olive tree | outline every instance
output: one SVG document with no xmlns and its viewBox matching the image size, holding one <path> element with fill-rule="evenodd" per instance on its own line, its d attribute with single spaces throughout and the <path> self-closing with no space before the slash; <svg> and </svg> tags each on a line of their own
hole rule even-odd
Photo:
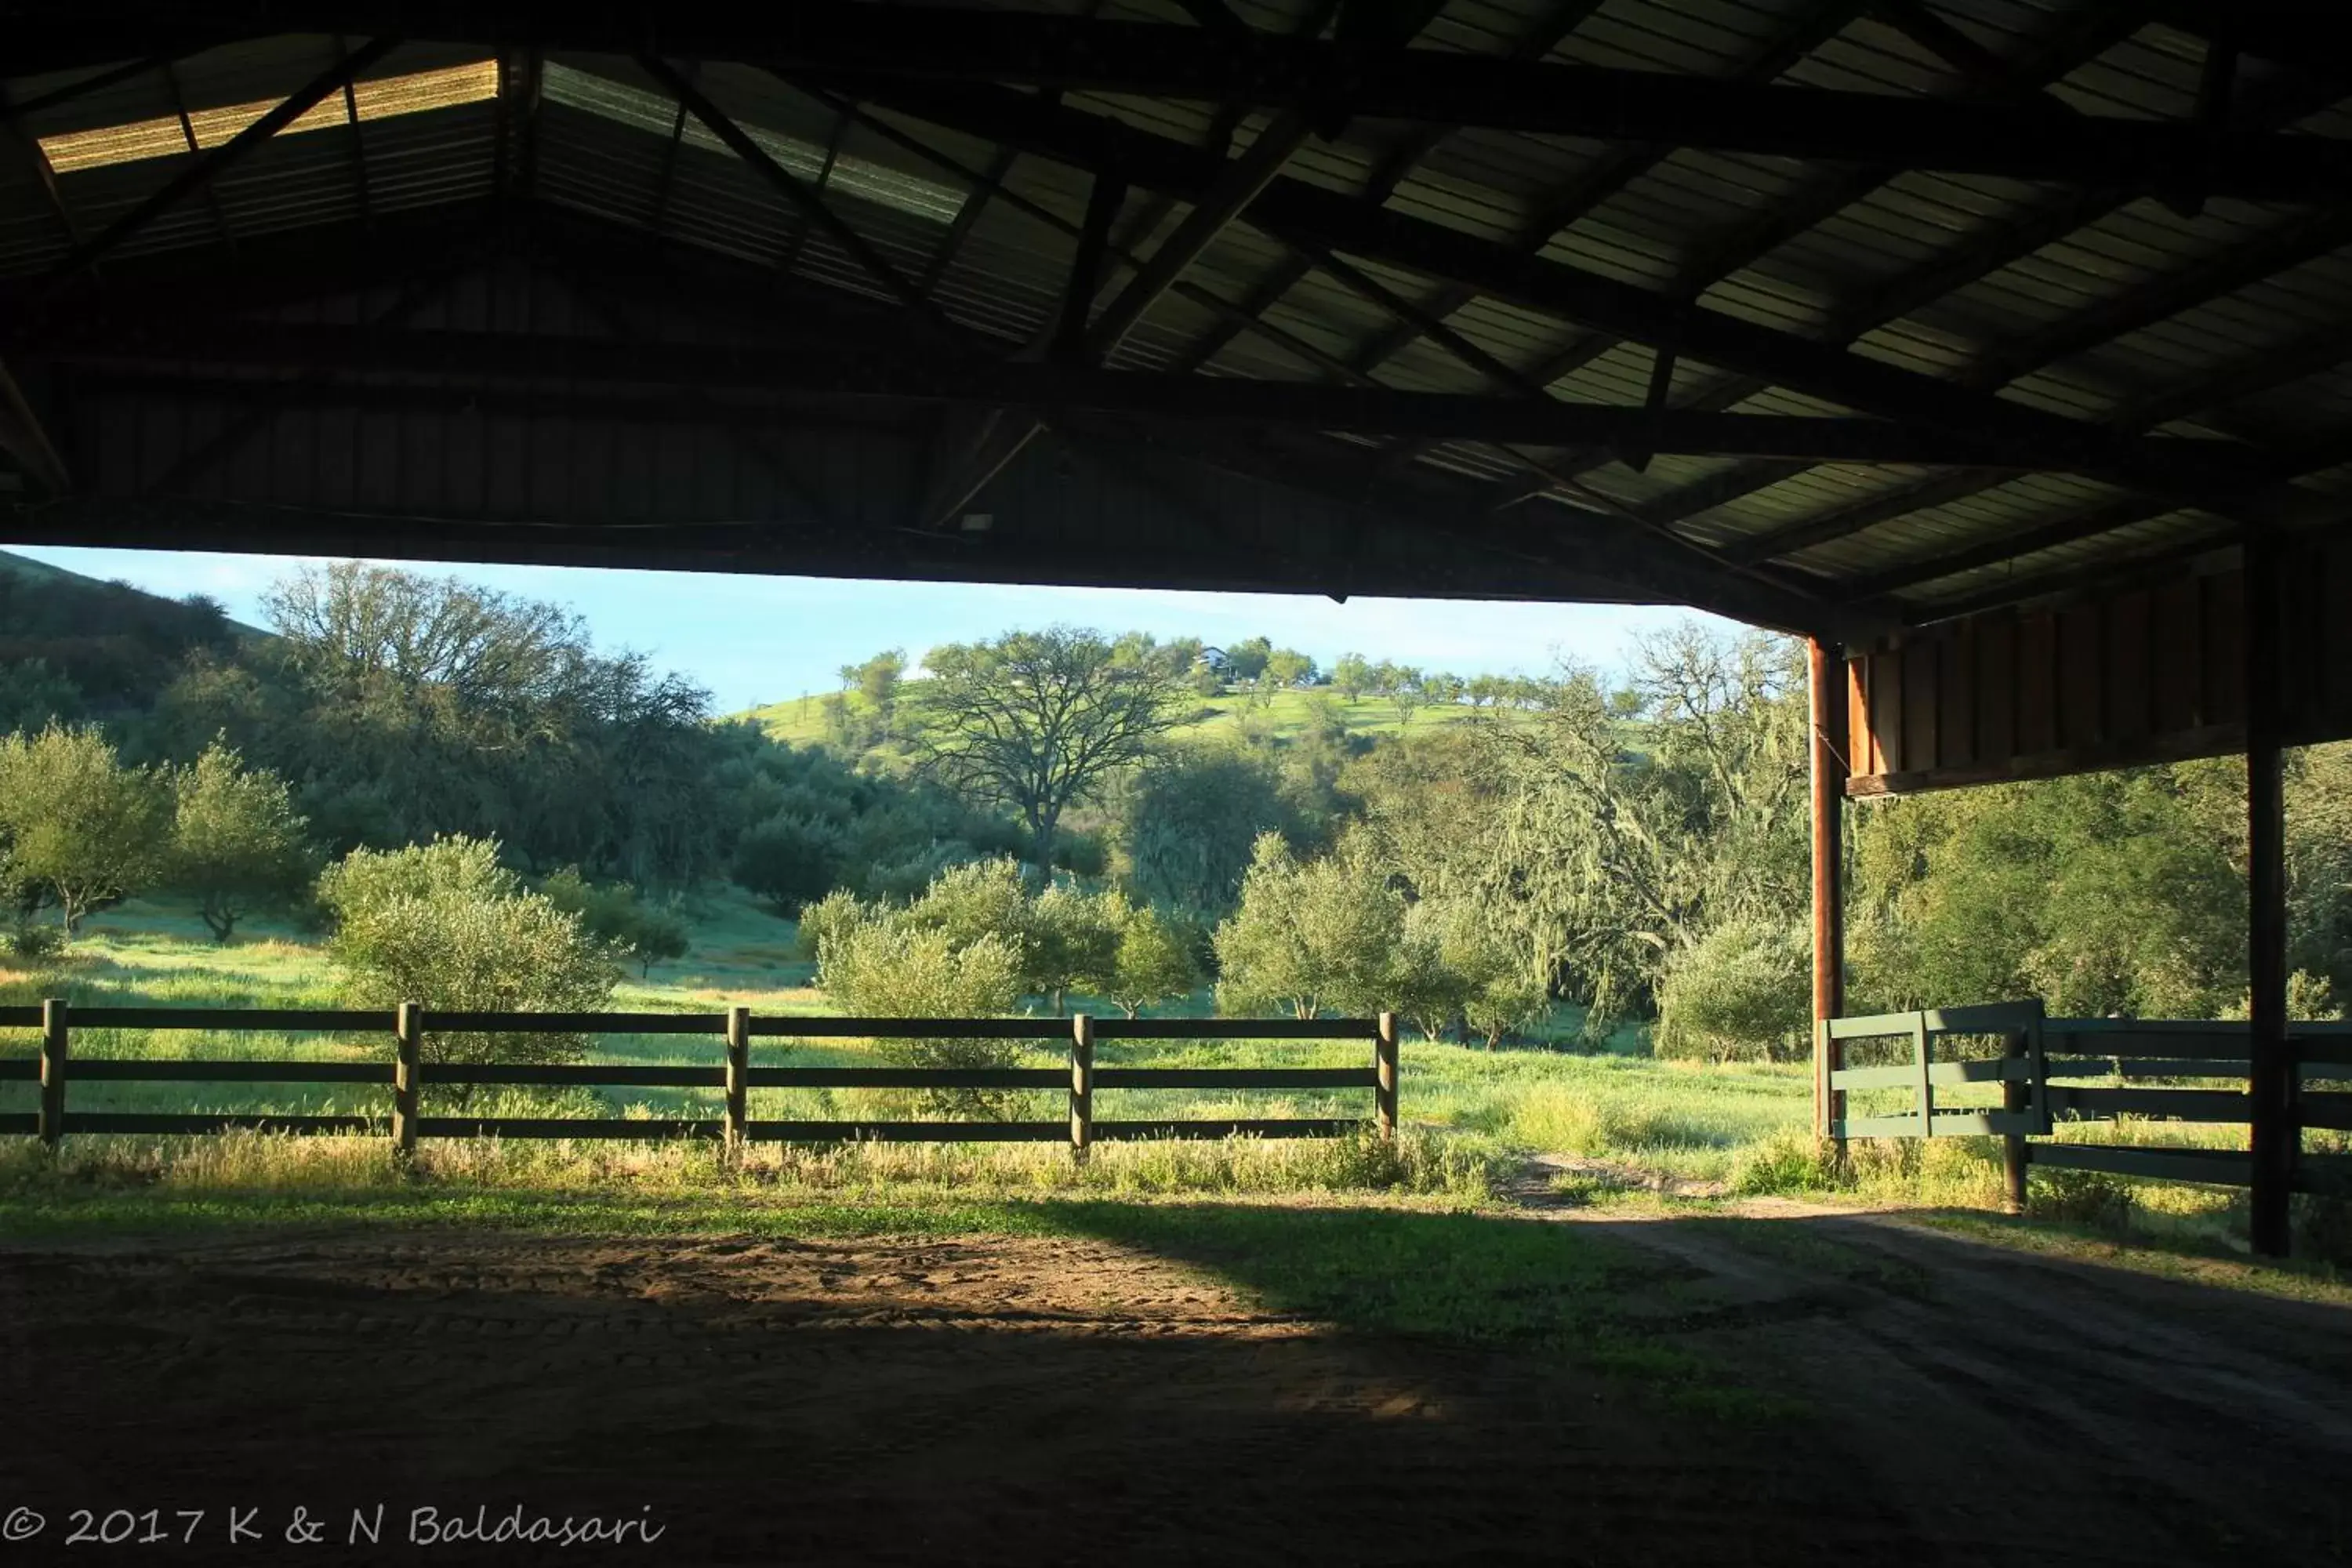
<svg viewBox="0 0 2352 1568">
<path fill-rule="evenodd" d="M 1020 989 L 1021 953 L 1013 943 L 992 933 L 959 945 L 944 927 L 919 927 L 901 919 L 866 919 L 828 929 L 822 942 L 818 984 L 832 1002 L 848 1015 L 879 1017 L 980 1017 L 1010 1014 Z M 1018 1055 L 1016 1042 L 982 1037 L 891 1039 L 879 1044 L 886 1058 L 916 1067 L 988 1068 L 1011 1066 Z M 921 1090 L 919 1102 L 928 1111 L 1000 1118 L 1008 1114 L 1014 1101 L 1005 1091 L 961 1089 Z"/>
<path fill-rule="evenodd" d="M 1146 1006 L 1189 994 L 1202 980 L 1192 943 L 1159 911 L 1146 904 L 1132 910 L 1120 934 L 1110 979 L 1103 993 L 1131 1020 Z"/>
<path fill-rule="evenodd" d="M 88 914 L 152 885 L 165 867 L 172 834 L 173 801 L 168 779 L 151 770 L 121 764 L 113 745 L 98 730 L 51 725 L 34 737 L 17 733 L 0 738 L 0 837 L 6 844 L 9 878 L 35 905 L 55 905 L 68 934 L 77 931 Z"/>
<path fill-rule="evenodd" d="M 1810 935 L 1801 921 L 1783 917 L 1744 915 L 1725 921 L 1675 953 L 1667 964 L 1658 992 L 1658 1016 L 1652 1041 L 1654 1052 L 1663 1057 L 1704 1057 L 1721 1062 L 1742 1058 L 1793 1059 L 1807 1038 L 1811 1004 Z"/>
<path fill-rule="evenodd" d="M 197 900 L 201 917 L 215 942 L 226 942 L 242 916 L 257 910 L 282 909 L 296 902 L 309 888 L 317 868 L 305 835 L 306 819 L 295 812 L 286 784 L 268 770 L 246 770 L 236 751 L 217 740 L 174 779 L 175 812 L 166 877 L 171 887 Z"/>
<path fill-rule="evenodd" d="M 1365 1015 L 1391 1006 L 1400 977 L 1396 961 L 1403 931 L 1404 902 L 1381 872 L 1347 847 L 1319 860 L 1301 865 L 1277 834 L 1261 836 L 1244 881 L 1240 907 L 1213 936 L 1220 970 L 1218 998 L 1221 1010 L 1237 1015 L 1278 1006 L 1303 1019 L 1331 1012 Z"/>
<path fill-rule="evenodd" d="M 1024 977 L 1024 989 L 1047 997 L 1056 1016 L 1065 1012 L 1067 994 L 1074 989 L 1101 993 L 1112 981 L 1122 935 L 1130 915 L 1126 900 L 1116 892 L 1090 895 L 1060 883 L 1044 889 L 1030 908 L 1031 948 Z"/>
<path fill-rule="evenodd" d="M 334 921 L 327 950 L 341 973 L 344 998 L 353 1006 L 383 1008 L 415 1000 L 430 1010 L 593 1012 L 606 1007 L 621 973 L 611 948 L 584 931 L 580 918 L 523 887 L 519 877 L 499 863 L 497 842 L 455 836 L 392 851 L 355 850 L 320 877 L 319 897 Z M 443 1062 L 561 1062 L 583 1055 L 587 1040 L 577 1033 L 426 1034 L 425 1058 Z"/>
</svg>

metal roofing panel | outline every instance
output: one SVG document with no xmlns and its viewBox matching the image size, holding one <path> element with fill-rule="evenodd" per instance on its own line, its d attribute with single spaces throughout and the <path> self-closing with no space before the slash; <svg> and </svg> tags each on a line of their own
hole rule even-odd
<svg viewBox="0 0 2352 1568">
<path fill-rule="evenodd" d="M 2108 209 L 2052 186 L 1927 171 L 1901 171 L 1837 213 L 1710 281 L 1693 272 L 1761 220 L 1847 186 L 1845 168 L 1695 148 L 1637 154 L 1595 141 L 1458 128 L 1439 136 L 1387 201 L 1391 209 L 1662 293 L 1700 285 L 1705 308 L 1795 336 L 1829 340 L 1859 325 L 1866 300 L 1941 277 L 1957 249 L 2011 232 L 2061 236 L 1862 333 L 1855 355 L 1948 379 L 2015 358 L 2045 332 L 2215 258 L 2232 256 L 2302 216 L 2285 205 L 2213 200 L 2190 216 L 2147 198 Z M 961 167 L 950 170 L 754 67 L 714 62 L 696 79 L 785 171 L 813 184 L 889 264 L 914 279 L 938 267 L 937 300 L 950 318 L 1005 344 L 1028 342 L 1056 319 L 1092 180 L 1040 156 L 1012 159 L 1002 195 L 981 201 L 972 186 L 999 159 L 989 142 L 885 111 L 877 116 Z M 2082 421 L 2111 420 L 2154 397 L 2170 429 L 2307 441 L 2352 426 L 2352 373 L 2313 353 L 2352 318 L 2352 255 L 2340 250 L 2205 300 L 2044 367 L 2025 363 L 2003 397 Z M 865 266 L 623 58 L 560 53 L 546 59 L 531 196 L 870 298 L 889 297 Z M 273 232 L 484 199 L 492 189 L 499 115 L 493 103 L 461 104 L 349 127 L 329 101 L 315 130 L 278 138 L 124 244 L 121 259 Z M 1297 259 L 1243 217 L 1210 243 L 1111 358 L 1117 366 L 1167 367 L 1219 341 L 1212 373 L 1316 382 L 1385 346 L 1374 380 L 1408 390 L 1491 393 L 1495 380 L 1438 341 L 1397 339 L 1392 312 L 1314 269 L 1280 289 L 1259 331 L 1236 331 L 1217 300 L 1255 309 Z M 1856 0 L 1603 0 L 1550 51 L 1560 61 L 1899 95 L 1968 95 L 1958 71 Z M 1381 287 L 1443 310 L 1453 331 L 1570 402 L 1642 403 L 1657 357 L 1651 349 L 1391 267 L 1354 258 Z M 297 34 L 207 50 L 34 113 L 27 129 L 52 136 L 231 109 L 280 99 L 337 58 L 336 39 Z M 1935 471 L 1884 465 L 1765 466 L 1668 454 L 1639 472 L 1612 461 L 1584 478 L 1598 493 L 1672 510 L 1703 480 L 1734 471 L 1773 480 L 1676 523 L 1689 538 L 1716 542 L 1772 531 L 1865 497 L 1901 493 Z M 1832 578 L 1936 557 L 2095 502 L 2113 491 L 2064 475 L 2027 475 L 1803 552 L 1792 564 Z M 2205 42 L 2151 24 L 2075 68 L 2043 95 L 2094 115 L 2175 120 L 2194 113 Z M 1935 15 L 1996 58 L 2023 62 L 2082 20 L 2082 7 L 2058 0 L 1933 0 Z M 1267 110 L 1228 118 L 1209 102 L 1073 90 L 1065 103 L 1197 148 L 1233 121 L 1227 156 L 1241 157 L 1274 119 Z M 1304 142 L 1284 177 L 1353 195 L 1396 150 L 1423 145 L 1423 127 L 1360 120 Z M 149 159 L 68 168 L 58 183 L 75 226 L 95 233 L 190 165 L 159 139 Z M 1537 0 L 1453 0 L 1414 47 L 1509 56 L 1559 13 Z M 27 169 L 0 166 L 0 271 L 22 277 L 57 265 L 68 238 Z M 1674 403 L 1760 414 L 1836 414 L 1838 407 L 1686 357 L 1671 378 Z M 1414 465 L 1519 490 L 1526 467 L 1477 443 L 1444 442 Z M 1189 216 L 1186 204 L 1136 191 L 1120 215 L 1117 245 L 1148 255 Z M 2022 563 L 2032 570 L 2212 526 L 2198 514 L 2060 548 Z M 1193 25 L 1176 0 L 1034 0 L 1024 9 Z M 1317 0 L 1234 0 L 1244 24 L 1272 33 L 1326 25 Z M 480 61 L 483 50 L 424 43 L 393 50 L 369 80 Z M 2306 132 L 2352 138 L 2352 106 L 2306 116 Z M 2278 67 L 2249 57 L 2240 80 L 2250 94 L 2284 77 Z M 1528 232 L 1580 192 L 1591 197 L 1557 233 Z M 1931 586 L 1944 599 L 1976 592 L 1991 578 L 1981 571 Z M 1097 296 L 1108 302 L 1133 275 L 1115 256 Z M 12 81 L 17 101 L 72 79 Z M 973 219 L 948 258 L 950 228 L 969 210 Z M 1584 362 L 1551 376 L 1564 351 Z"/>
</svg>

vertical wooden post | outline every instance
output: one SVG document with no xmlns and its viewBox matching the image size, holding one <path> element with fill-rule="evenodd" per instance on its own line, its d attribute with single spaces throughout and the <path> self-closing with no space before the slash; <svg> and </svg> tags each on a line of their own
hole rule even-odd
<svg viewBox="0 0 2352 1568">
<path fill-rule="evenodd" d="M 1088 1014 L 1079 1013 L 1072 1018 L 1071 1078 L 1068 1106 L 1070 1143 L 1074 1160 L 1083 1163 L 1087 1157 L 1092 1139 L 1092 1103 L 1094 1064 L 1094 1021 Z"/>
<path fill-rule="evenodd" d="M 421 1004 L 404 1001 L 399 1005 L 396 1016 L 396 1049 L 394 1090 L 393 1131 L 395 1159 L 404 1163 L 412 1160 L 417 1148 L 418 1088 L 423 1027 L 423 1009 Z"/>
<path fill-rule="evenodd" d="M 1378 1016 L 1375 1047 L 1376 1110 L 1379 1137 L 1385 1142 L 1392 1141 L 1396 1136 L 1399 1098 L 1399 1040 L 1396 1015 L 1384 1011 Z"/>
<path fill-rule="evenodd" d="M 2027 1197 L 2029 1152 L 2025 1133 L 2012 1131 L 2003 1136 L 2004 1209 L 2011 1215 L 2023 1215 Z M 2003 1078 L 2003 1112 L 2013 1118 L 2022 1118 L 2029 1110 L 2029 1083 L 2016 1076 Z M 2005 1037 L 2004 1060 L 2006 1071 L 2013 1073 L 2032 1066 L 2025 1035 L 2021 1031 Z"/>
<path fill-rule="evenodd" d="M 2259 1254 L 2284 1258 L 2290 1248 L 2290 1203 L 2300 1136 L 2292 1114 L 2295 1070 L 2290 1057 L 2286 1028 L 2286 940 L 2281 682 L 2283 676 L 2281 567 L 2277 542 L 2257 533 L 2244 545 L 2244 705 L 2247 740 L 2249 1004 L 2251 1047 L 2252 1247 Z"/>
<path fill-rule="evenodd" d="M 1927 1014 L 1923 1011 L 1912 1014 L 1916 1079 L 1915 1084 L 1920 1121 L 1919 1137 L 1931 1138 L 1934 1132 L 1935 1099 L 1931 1073 L 1931 1039 L 1926 1019 Z"/>
<path fill-rule="evenodd" d="M 726 1157 L 731 1162 L 740 1157 L 748 1131 L 748 1079 L 751 1009 L 746 1005 L 731 1005 L 727 1014 L 724 1103 Z"/>
<path fill-rule="evenodd" d="M 37 1134 L 44 1144 L 54 1149 L 64 1131 L 67 1068 L 69 1050 L 68 1003 L 64 998 L 47 998 L 43 1004 L 43 1034 L 39 1057 L 40 1090 Z"/>
<path fill-rule="evenodd" d="M 1809 641 L 1812 956 L 1812 1007 L 1815 1064 L 1814 1116 L 1817 1136 L 1831 1137 L 1832 1126 L 1843 1120 L 1843 1095 L 1832 1087 L 1832 1076 L 1843 1064 L 1843 1045 L 1832 1037 L 1825 1023 L 1842 1015 L 1844 958 L 1843 912 L 1842 811 L 1847 772 L 1845 666 L 1841 648 L 1815 638 Z"/>
</svg>

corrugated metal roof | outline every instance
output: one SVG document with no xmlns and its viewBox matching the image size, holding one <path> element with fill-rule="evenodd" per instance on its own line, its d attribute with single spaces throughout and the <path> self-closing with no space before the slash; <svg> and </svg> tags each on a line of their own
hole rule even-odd
<svg viewBox="0 0 2352 1568">
<path fill-rule="evenodd" d="M 2116 201 L 1988 175 L 1853 168 L 1696 148 L 1626 151 L 1599 141 L 1470 127 L 1442 134 L 1396 183 L 1388 209 L 1713 310 L 2097 426 L 2157 427 L 2220 439 L 2311 444 L 2352 426 L 2352 374 L 2339 362 L 2299 366 L 2273 385 L 2243 367 L 2273 354 L 2289 361 L 2352 320 L 2352 251 L 2326 249 L 2039 363 L 2036 341 L 2142 290 L 2262 245 L 2305 216 L 2289 205 L 2213 199 L 2189 212 L 2150 197 Z M 1013 157 L 995 197 L 972 189 L 999 154 L 991 142 L 893 110 L 866 110 L 970 173 L 961 175 L 767 71 L 714 61 L 694 79 L 782 168 L 811 185 L 904 277 L 928 279 L 949 318 L 1010 348 L 1034 341 L 1055 321 L 1092 182 L 1085 173 L 1035 154 Z M 625 58 L 560 52 L 544 60 L 528 196 L 878 300 L 892 290 Z M 1496 378 L 1425 334 L 1398 335 L 1393 313 L 1300 258 L 1244 218 L 1218 234 L 1110 356 L 1117 367 L 1176 367 L 1201 357 L 1212 374 L 1306 382 L 1346 373 L 1398 389 L 1494 395 Z M 505 101 L 456 102 L 351 126 L 330 99 L 310 131 L 279 137 L 121 244 L 123 259 L 481 201 L 493 193 L 500 137 L 515 134 L 510 78 Z M 27 137 L 63 138 L 54 178 L 72 229 L 50 207 L 37 166 L 0 163 L 0 279 L 38 276 L 191 166 L 152 134 L 118 163 L 96 132 L 193 115 L 207 145 L 236 129 L 206 114 L 278 100 L 339 58 L 337 38 L 289 35 L 211 48 L 25 115 Z M 1549 51 L 1553 61 L 1907 97 L 1980 96 L 1968 71 L 1864 5 L 1809 0 L 1602 0 Z M 1638 469 L 1603 454 L 1528 449 L 1702 547 L 1751 546 L 1867 499 L 1905 495 L 1940 471 L 1889 463 L 1778 464 L 1663 454 Z M 1463 339 L 1571 404 L 1642 405 L 1658 359 L 1651 347 L 1378 260 L 1351 258 L 1375 285 L 1438 310 Z M 1780 571 L 1834 586 L 2058 521 L 2117 492 L 2091 479 L 1992 473 L 1975 492 L 1783 553 Z M 2153 23 L 2118 36 L 2042 89 L 2042 99 L 2095 117 L 2176 121 L 2197 115 L 2207 42 Z M 1244 156 L 1274 119 L 1192 100 L 1073 90 L 1064 105 L 1177 143 Z M 1934 0 L 1933 15 L 1996 61 L 2031 60 L 2084 18 L 2066 0 Z M 2216 522 L 2186 510 L 1902 591 L 1917 606 L 1973 595 L 1994 578 L 2160 544 Z M 1284 166 L 1285 178 L 1355 196 L 1420 127 L 1361 120 L 1307 139 Z M 1453 0 L 1420 36 L 1419 48 L 1509 56 L 1555 11 L 1538 0 Z M 1669 403 L 1769 415 L 1846 412 L 1688 355 L 1675 365 Z M 1115 249 L 1147 255 L 1185 220 L 1187 205 L 1132 192 L 1098 300 L 1133 276 Z M 1428 443 L 1418 464 L 1517 491 L 1528 484 L 1528 464 L 1475 442 Z M 371 83 L 484 63 L 478 47 L 406 43 L 366 73 Z M 1013 8 L 1190 26 L 1173 0 L 1041 1 Z M 1234 14 L 1263 33 L 1296 34 L 1327 9 L 1306 0 L 1240 0 Z M 1927 289 L 1956 254 L 2009 235 L 2043 236 L 1980 275 Z M 1833 189 L 1852 198 L 1758 248 L 1738 239 Z M 2352 108 L 2335 102 L 2288 118 L 2303 134 L 2352 140 Z M 2249 56 L 2239 84 L 2252 97 L 2297 85 L 2288 65 Z M 72 84 L 65 73 L 6 81 L 10 102 L 36 100 Z M 1230 316 L 1286 279 L 1255 331 Z M 2221 406 L 2200 405 L 2195 389 L 2227 372 Z"/>
</svg>

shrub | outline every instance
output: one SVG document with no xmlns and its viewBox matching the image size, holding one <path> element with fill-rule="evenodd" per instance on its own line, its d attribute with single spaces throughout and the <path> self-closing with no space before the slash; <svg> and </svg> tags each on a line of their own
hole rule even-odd
<svg viewBox="0 0 2352 1568">
<path fill-rule="evenodd" d="M 1016 955 L 1017 973 L 1025 983 L 1034 974 L 1035 937 L 1031 895 L 1015 861 L 1005 858 L 951 866 L 940 872 L 903 917 L 913 927 L 942 932 L 951 947 L 961 948 L 991 935 L 1003 940 Z"/>
<path fill-rule="evenodd" d="M 684 919 L 671 910 L 653 908 L 642 902 L 635 889 L 625 881 L 599 886 L 583 879 L 576 868 L 567 868 L 546 879 L 541 890 L 556 908 L 577 917 L 589 938 L 607 944 L 618 955 L 640 964 L 641 975 L 648 973 L 652 962 L 683 957 L 689 949 L 690 930 Z"/>
<path fill-rule="evenodd" d="M 32 963 L 44 963 L 57 957 L 66 946 L 65 932 L 55 925 L 27 923 L 18 926 L 8 934 L 7 944 L 12 956 Z"/>
<path fill-rule="evenodd" d="M 345 1000 L 357 1007 L 388 1007 L 411 999 L 432 1010 L 593 1012 L 607 1006 L 619 973 L 608 946 L 585 933 L 578 916 L 559 909 L 544 895 L 526 891 L 513 873 L 499 864 L 496 841 L 455 837 L 393 851 L 356 850 L 321 876 L 319 896 L 335 922 L 328 952 L 341 972 Z M 428 1035 L 424 1043 L 425 1059 L 443 1062 L 552 1062 L 575 1059 L 585 1049 L 585 1037 L 572 1034 Z"/>
<path fill-rule="evenodd" d="M 1810 1007 L 1810 950 L 1805 933 L 1793 922 L 1753 918 L 1726 921 L 1675 954 L 1666 965 L 1658 996 L 1658 1017 L 1653 1038 L 1654 1052 L 1662 1057 L 1706 1057 L 1721 1063 L 1742 1058 L 1793 1059 L 1807 1034 Z"/>
<path fill-rule="evenodd" d="M 1102 837 L 1093 833 L 1068 832 L 1056 838 L 1052 850 L 1054 865 L 1081 877 L 1099 878 L 1106 872 L 1108 863 L 1108 850 Z"/>
<path fill-rule="evenodd" d="M 866 921 L 829 929 L 822 941 L 819 985 L 845 1014 L 878 1017 L 971 1017 L 1009 1015 L 1018 995 L 1020 962 L 1014 946 L 1001 936 L 987 933 L 959 946 L 945 928 L 914 926 L 902 920 Z M 882 1041 L 882 1053 L 894 1061 L 919 1067 L 988 1068 L 1012 1065 L 1017 1055 L 1016 1042 L 982 1038 L 926 1039 Z M 1002 1119 L 1009 1113 L 1013 1097 L 1003 1091 L 971 1089 L 922 1090 L 917 1100 L 925 1111 Z"/>
<path fill-rule="evenodd" d="M 2055 1168 L 2032 1170 L 2026 1210 L 2032 1217 L 2084 1223 L 2116 1229 L 2128 1228 L 2133 1207 L 2133 1192 L 2127 1184 L 2103 1173 Z"/>
<path fill-rule="evenodd" d="M 816 816 L 781 813 L 746 830 L 738 841 L 730 872 L 734 880 L 788 916 L 797 913 L 807 901 L 821 898 L 835 886 L 843 859 L 845 843 L 841 829 Z"/>
<path fill-rule="evenodd" d="M 798 922 L 796 949 L 802 958 L 822 963 L 827 942 L 877 916 L 879 911 L 858 900 L 852 892 L 839 889 L 815 902 L 803 907 Z"/>
<path fill-rule="evenodd" d="M 295 813 L 285 783 L 266 770 L 246 771 L 236 750 L 217 740 L 174 779 L 175 812 L 166 879 L 170 885 L 198 899 L 200 916 L 216 942 L 226 942 L 238 920 L 254 910 L 288 908 L 297 902 L 313 879 L 316 868 L 305 837 L 306 820 Z"/>
</svg>

